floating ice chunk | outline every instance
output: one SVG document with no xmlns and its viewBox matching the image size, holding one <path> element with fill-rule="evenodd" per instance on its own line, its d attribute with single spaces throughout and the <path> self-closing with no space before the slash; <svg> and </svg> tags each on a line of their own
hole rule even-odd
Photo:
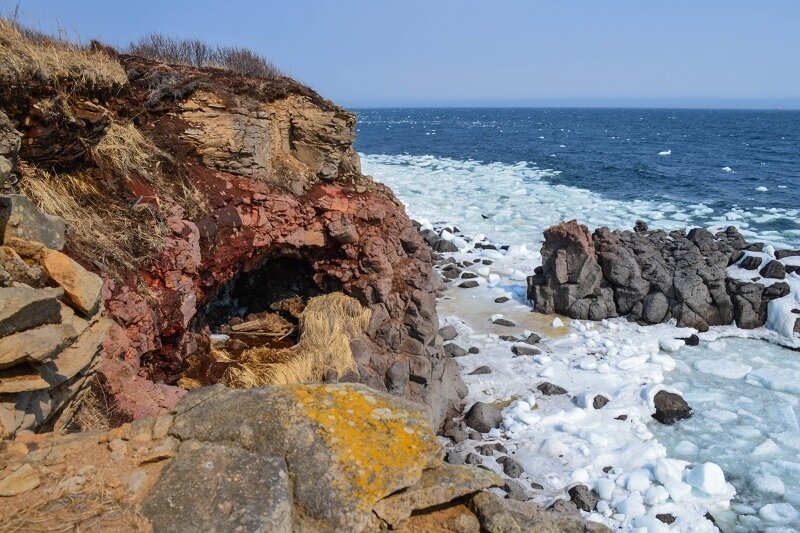
<svg viewBox="0 0 800 533">
<path fill-rule="evenodd" d="M 686 476 L 686 481 L 695 488 L 710 495 L 717 495 L 724 494 L 727 490 L 727 486 L 724 474 L 722 470 L 717 464 L 710 462 L 693 467 Z"/>
<path fill-rule="evenodd" d="M 667 156 L 671 155 L 671 149 L 669 150 L 667 150 L 659 152 L 658 155 L 663 156 Z"/>
<path fill-rule="evenodd" d="M 661 350 L 668 352 L 675 352 L 685 345 L 685 341 L 681 339 L 669 338 L 663 338 L 659 340 L 659 346 Z"/>
<path fill-rule="evenodd" d="M 562 439 L 556 436 L 551 436 L 542 443 L 540 447 L 540 452 L 545 455 L 552 457 L 557 457 L 562 456 L 567 453 L 568 447 Z"/>
<path fill-rule="evenodd" d="M 689 484 L 681 482 L 668 482 L 664 484 L 664 487 L 668 492 L 670 496 L 675 502 L 679 502 L 684 500 L 691 492 L 692 488 Z"/>
<path fill-rule="evenodd" d="M 762 443 L 755 447 L 751 453 L 752 456 L 757 457 L 762 457 L 776 454 L 780 452 L 780 448 L 772 439 L 767 439 Z"/>
<path fill-rule="evenodd" d="M 479 275 L 484 277 L 488 277 L 490 275 L 491 271 L 489 267 L 490 266 L 480 266 L 473 269 L 475 273 Z"/>
<path fill-rule="evenodd" d="M 627 490 L 641 492 L 645 490 L 650 487 L 650 480 L 646 473 L 642 471 L 637 471 L 630 474 L 627 479 L 626 486 Z"/>
<path fill-rule="evenodd" d="M 670 531 L 669 526 L 654 516 L 648 515 L 640 516 L 633 519 L 632 523 L 634 527 L 643 531 L 643 533 L 666 533 Z"/>
<path fill-rule="evenodd" d="M 573 482 L 581 483 L 585 483 L 589 482 L 590 478 L 589 474 L 586 470 L 581 468 L 576 470 L 571 473 L 570 477 Z"/>
<path fill-rule="evenodd" d="M 516 269 L 512 271 L 512 272 L 509 276 L 510 279 L 514 281 L 524 281 L 527 277 L 527 275 L 523 272 L 519 270 Z"/>
<path fill-rule="evenodd" d="M 498 314 L 500 313 L 491 315 L 490 320 L 491 322 L 495 322 L 496 320 L 503 319 L 503 314 Z"/>
<path fill-rule="evenodd" d="M 663 458 L 659 458 L 656 462 L 654 470 L 654 475 L 656 480 L 663 485 L 669 482 L 680 482 L 683 478 L 683 474 L 686 467 L 689 463 L 685 461 L 675 459 Z"/>
<path fill-rule="evenodd" d="M 461 237 L 455 236 L 452 240 L 451 242 L 460 250 L 462 250 L 468 247 L 468 243 L 465 239 Z"/>
<path fill-rule="evenodd" d="M 783 495 L 785 492 L 785 486 L 782 480 L 777 476 L 770 474 L 764 474 L 758 476 L 753 479 L 751 484 L 755 490 L 762 493 L 778 495 Z"/>
<path fill-rule="evenodd" d="M 495 274 L 493 273 L 488 275 L 488 279 L 489 283 L 496 283 L 500 281 L 500 278 L 498 274 Z"/>
<path fill-rule="evenodd" d="M 669 497 L 668 491 L 662 486 L 652 486 L 646 490 L 643 497 L 646 504 L 650 506 L 658 505 L 667 501 Z"/>
<path fill-rule="evenodd" d="M 564 325 L 563 321 L 558 317 L 555 317 L 552 323 L 553 328 L 554 327 L 563 327 Z"/>
<path fill-rule="evenodd" d="M 697 446 L 691 442 L 683 440 L 674 447 L 674 451 L 677 455 L 691 457 L 695 455 L 699 450 Z"/>
<path fill-rule="evenodd" d="M 731 167 L 727 166 L 723 166 L 721 170 L 725 172 L 731 172 L 733 171 Z"/>
<path fill-rule="evenodd" d="M 447 241 L 451 241 L 455 238 L 454 234 L 447 230 L 442 230 L 440 236 L 443 240 Z"/>
<path fill-rule="evenodd" d="M 782 367 L 767 366 L 753 371 L 747 374 L 746 379 L 748 383 L 776 391 L 800 394 L 800 370 Z"/>
<path fill-rule="evenodd" d="M 629 519 L 630 519 L 646 514 L 646 509 L 644 505 L 640 494 L 634 493 L 627 498 L 616 504 L 615 506 L 618 512 L 624 515 Z"/>
<path fill-rule="evenodd" d="M 614 491 L 616 488 L 616 483 L 612 480 L 608 478 L 599 478 L 595 483 L 595 490 L 600 498 L 603 500 L 611 500 L 613 496 Z"/>
<path fill-rule="evenodd" d="M 694 366 L 699 371 L 705 373 L 728 379 L 740 379 L 744 377 L 752 371 L 752 367 L 747 365 L 741 364 L 734 361 L 719 359 L 712 360 L 710 359 L 704 359 L 696 362 Z"/>
<path fill-rule="evenodd" d="M 800 511 L 798 511 L 790 503 L 771 503 L 763 506 L 759 511 L 759 516 L 766 521 L 775 524 L 796 524 L 800 518 Z"/>
<path fill-rule="evenodd" d="M 755 189 L 758 192 L 767 192 L 768 190 L 768 188 L 764 186 L 760 186 Z"/>
</svg>

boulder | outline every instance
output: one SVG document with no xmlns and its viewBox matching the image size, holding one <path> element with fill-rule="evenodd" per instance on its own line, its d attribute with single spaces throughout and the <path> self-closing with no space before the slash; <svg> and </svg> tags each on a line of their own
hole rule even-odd
<svg viewBox="0 0 800 533">
<path fill-rule="evenodd" d="M 662 390 L 655 394 L 654 400 L 655 412 L 652 416 L 657 420 L 662 423 L 670 425 L 682 419 L 686 419 L 692 417 L 692 410 L 684 399 L 680 395 Z"/>
<path fill-rule="evenodd" d="M 444 350 L 445 354 L 449 357 L 461 357 L 467 355 L 468 351 L 462 347 L 454 343 L 449 343 L 444 345 Z"/>
<path fill-rule="evenodd" d="M 524 469 L 520 463 L 510 457 L 506 455 L 507 456 L 502 456 L 496 459 L 497 463 L 501 464 L 503 466 L 503 470 L 506 475 L 512 478 L 518 478 L 524 473 Z"/>
<path fill-rule="evenodd" d="M 584 485 L 579 484 L 570 488 L 568 492 L 570 499 L 577 507 L 579 509 L 583 511 L 590 512 L 594 511 L 599 499 L 595 492 Z"/>
<path fill-rule="evenodd" d="M 560 395 L 568 393 L 564 388 L 548 382 L 545 382 L 538 385 L 537 388 L 543 394 L 547 396 L 554 395 Z"/>
<path fill-rule="evenodd" d="M 442 338 L 443 341 L 449 341 L 454 339 L 459 335 L 455 327 L 451 325 L 447 325 L 439 329 L 438 333 Z"/>
<path fill-rule="evenodd" d="M 786 275 L 786 270 L 784 266 L 780 261 L 776 260 L 770 260 L 759 272 L 761 276 L 768 278 L 779 279 L 784 279 Z"/>
<path fill-rule="evenodd" d="M 61 250 L 65 243 L 65 221 L 58 217 L 42 213 L 32 202 L 22 195 L 0 196 L 0 243 L 10 238 L 17 238 L 25 240 L 39 242 L 51 249 Z"/>
<path fill-rule="evenodd" d="M 26 287 L 6 287 L 0 289 L 0 337 L 48 324 L 57 323 L 61 318 L 61 306 L 59 300 L 64 294 L 63 289 L 37 289 Z"/>
<path fill-rule="evenodd" d="M 757 256 L 752 256 L 752 255 L 744 258 L 739 264 L 740 267 L 747 270 L 756 270 L 762 263 L 762 258 Z"/>
<path fill-rule="evenodd" d="M 97 275 L 87 270 L 75 261 L 64 254 L 56 251 L 47 251 L 44 256 L 41 264 L 49 278 L 63 288 L 66 300 L 77 310 L 86 315 L 92 315 L 99 309 L 103 280 Z"/>
<path fill-rule="evenodd" d="M 498 427 L 502 421 L 502 415 L 498 409 L 491 405 L 483 402 L 476 402 L 468 411 L 465 416 L 465 422 L 467 426 L 481 433 L 486 433 L 493 429 Z"/>
</svg>

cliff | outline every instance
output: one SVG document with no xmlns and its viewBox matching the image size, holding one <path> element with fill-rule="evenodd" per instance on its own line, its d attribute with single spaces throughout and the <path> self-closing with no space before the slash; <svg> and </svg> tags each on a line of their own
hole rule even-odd
<svg viewBox="0 0 800 533">
<path fill-rule="evenodd" d="M 264 320 L 265 313 L 279 314 L 295 329 L 298 315 L 287 312 L 287 303 L 298 297 L 301 308 L 312 297 L 337 291 L 356 299 L 370 313 L 364 336 L 351 336 L 352 371 L 325 372 L 316 366 L 305 378 L 360 382 L 425 404 L 431 421 L 438 425 L 448 413 L 459 409 L 464 390 L 455 363 L 443 355 L 435 305 L 435 282 L 430 253 L 390 189 L 361 174 L 358 156 L 353 147 L 355 116 L 286 76 L 248 77 L 227 70 L 171 65 L 121 54 L 97 45 L 86 50 L 22 33 L 4 21 L 0 33 L 0 124 L 9 142 L 4 145 L 5 192 L 23 194 L 43 212 L 66 220 L 65 253 L 101 277 L 104 313 L 113 323 L 99 363 L 96 390 L 107 399 L 113 424 L 167 412 L 190 389 L 219 382 L 243 346 L 237 341 L 222 347 L 231 358 L 222 360 L 209 338 L 232 337 L 231 328 L 244 321 Z M 284 343 L 297 343 L 296 330 Z"/>
</svg>

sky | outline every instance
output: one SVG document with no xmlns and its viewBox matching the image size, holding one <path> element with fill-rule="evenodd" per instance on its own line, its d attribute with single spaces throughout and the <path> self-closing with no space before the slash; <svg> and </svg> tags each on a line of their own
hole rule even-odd
<svg viewBox="0 0 800 533">
<path fill-rule="evenodd" d="M 116 46 L 153 31 L 180 37 L 199 37 L 211 43 L 247 46 L 271 59 L 279 68 L 338 103 L 350 107 L 391 106 L 575 106 L 800 108 L 800 0 L 424 0 L 285 0 L 281 1 L 205 0 L 0 0 L 0 10 L 7 13 L 19 4 L 20 21 L 48 32 L 59 30 L 85 41 L 95 38 Z"/>
</svg>

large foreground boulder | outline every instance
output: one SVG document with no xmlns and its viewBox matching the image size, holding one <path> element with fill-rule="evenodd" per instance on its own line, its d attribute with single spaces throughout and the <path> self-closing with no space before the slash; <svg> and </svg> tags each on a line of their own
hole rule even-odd
<svg viewBox="0 0 800 533">
<path fill-rule="evenodd" d="M 443 517 L 487 531 L 599 531 L 605 528 L 584 522 L 579 515 L 551 512 L 530 502 L 521 505 L 500 498 L 486 489 L 503 486 L 503 479 L 491 472 L 465 465 L 455 466 L 442 462 L 443 451 L 423 411 L 409 401 L 356 384 L 278 386 L 240 391 L 214 385 L 190 393 L 173 413 L 156 418 L 145 418 L 109 431 L 78 433 L 56 438 L 45 435 L 23 436 L 0 447 L 0 512 L 10 529 L 27 530 L 33 525 L 45 529 L 54 527 L 93 530 L 151 530 L 161 532 L 197 531 L 228 532 L 384 531 L 408 526 L 411 531 L 434 531 Z"/>
</svg>

